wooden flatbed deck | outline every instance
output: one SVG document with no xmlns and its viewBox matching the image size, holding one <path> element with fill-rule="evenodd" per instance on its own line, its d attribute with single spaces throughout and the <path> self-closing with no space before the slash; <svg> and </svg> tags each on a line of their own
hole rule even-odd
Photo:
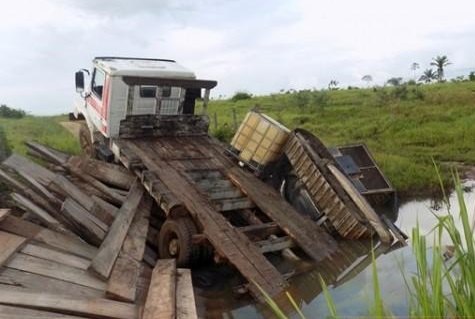
<svg viewBox="0 0 475 319">
<path fill-rule="evenodd" d="M 189 214 L 220 257 L 225 259 L 234 266 L 249 282 L 253 282 L 273 296 L 282 292 L 287 284 L 285 278 L 266 257 L 264 253 L 297 246 L 314 260 L 318 261 L 328 257 L 336 247 L 334 240 L 318 226 L 298 213 L 273 189 L 248 172 L 240 168 L 224 154 L 224 148 L 216 141 L 207 135 L 188 137 L 162 137 L 131 139 L 121 139 L 113 144 L 119 149 L 121 162 L 140 177 L 145 187 L 168 216 Z M 257 233 L 268 235 L 277 233 L 279 245 L 265 237 L 253 236 Z M 260 297 L 259 289 L 252 284 L 248 287 L 254 296 Z M 247 223 L 241 224 L 234 222 L 238 216 Z"/>
</svg>

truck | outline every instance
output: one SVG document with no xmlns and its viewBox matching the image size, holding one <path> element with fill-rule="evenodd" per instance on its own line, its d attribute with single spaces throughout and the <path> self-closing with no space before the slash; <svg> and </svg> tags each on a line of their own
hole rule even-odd
<svg viewBox="0 0 475 319">
<path fill-rule="evenodd" d="M 225 145 L 208 134 L 209 120 L 207 109 L 211 90 L 217 85 L 217 81 L 198 79 L 194 73 L 173 60 L 106 56 L 93 58 L 92 70 L 82 69 L 75 73 L 76 91 L 80 94 L 70 118 L 83 121 L 79 135 L 81 147 L 86 154 L 103 160 L 120 163 L 135 174 L 157 205 L 164 221 L 159 231 L 157 247 L 161 258 L 175 258 L 179 266 L 192 265 L 211 257 L 217 262 L 226 262 L 236 268 L 247 282 L 246 287 L 256 298 L 262 298 L 262 290 L 273 296 L 283 292 L 291 274 L 281 272 L 270 256 L 277 253 L 299 260 L 303 258 L 317 262 L 331 257 L 338 243 L 328 230 L 356 239 L 377 234 L 383 242 L 390 242 L 393 237 L 362 196 L 358 196 L 328 151 L 321 152 L 315 138 L 304 131 L 291 131 L 260 113 L 250 114 L 247 119 L 253 119 L 251 131 L 245 120 L 233 140 L 242 142 Z M 321 212 L 319 220 L 313 222 L 284 196 L 281 185 L 289 174 L 305 185 L 312 208 Z M 248 136 L 241 135 L 246 129 L 252 133 Z"/>
</svg>

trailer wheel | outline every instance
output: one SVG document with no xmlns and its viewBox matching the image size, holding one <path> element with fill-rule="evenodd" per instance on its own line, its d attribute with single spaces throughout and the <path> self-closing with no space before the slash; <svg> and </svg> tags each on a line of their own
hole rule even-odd
<svg viewBox="0 0 475 319">
<path fill-rule="evenodd" d="M 200 247 L 193 247 L 192 238 L 197 232 L 196 226 L 195 225 L 191 218 L 187 217 L 174 218 L 167 219 L 160 229 L 158 246 L 160 258 L 175 258 L 178 267 L 188 266 L 196 261 L 197 249 Z"/>
<path fill-rule="evenodd" d="M 81 126 L 79 132 L 79 138 L 80 146 L 83 152 L 87 155 L 94 158 L 95 156 L 95 152 L 90 133 L 88 128 L 86 124 L 81 124 Z"/>
</svg>

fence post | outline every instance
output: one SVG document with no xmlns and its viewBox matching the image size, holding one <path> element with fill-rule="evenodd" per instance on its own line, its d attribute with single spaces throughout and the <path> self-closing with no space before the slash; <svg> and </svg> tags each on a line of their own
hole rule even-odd
<svg viewBox="0 0 475 319">
<path fill-rule="evenodd" d="M 237 120 L 236 111 L 234 107 L 232 110 L 233 126 L 233 130 L 236 131 L 237 131 Z"/>
</svg>

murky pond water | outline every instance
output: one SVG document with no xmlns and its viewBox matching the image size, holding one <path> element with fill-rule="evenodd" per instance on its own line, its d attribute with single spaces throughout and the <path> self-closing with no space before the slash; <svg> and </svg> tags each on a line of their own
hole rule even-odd
<svg viewBox="0 0 475 319">
<path fill-rule="evenodd" d="M 371 241 L 344 241 L 339 244 L 337 256 L 313 266 L 313 270 L 294 277 L 288 290 L 308 318 L 325 318 L 328 313 L 326 303 L 319 282 L 319 276 L 322 276 L 328 285 L 340 316 L 366 316 L 372 303 L 373 287 L 373 277 L 371 263 L 371 250 L 373 246 Z M 405 278 L 409 278 L 416 270 L 416 264 L 410 246 L 389 248 L 378 245 L 373 249 L 376 260 L 381 291 L 385 305 L 394 316 L 406 316 L 408 311 L 408 297 Z M 197 298 L 201 315 L 211 318 L 274 318 L 272 312 L 264 305 L 255 305 L 251 299 L 236 299 L 231 291 L 223 286 L 212 292 L 198 293 Z M 421 234 L 427 234 L 427 245 L 432 245 L 431 230 L 437 221 L 436 215 L 447 215 L 447 208 L 445 204 L 436 200 L 415 200 L 402 204 L 399 208 L 396 224 L 403 231 L 410 236 L 413 228 L 419 222 Z M 475 185 L 475 181 L 464 182 L 465 190 L 464 196 L 470 217 L 474 221 L 475 193 L 472 189 Z M 290 318 L 299 318 L 285 297 L 278 298 L 279 305 Z M 449 198 L 451 213 L 456 216 L 456 221 L 461 225 L 458 218 L 459 206 L 456 194 L 452 193 Z M 443 238 L 443 244 L 450 244 L 449 238 Z"/>
</svg>

